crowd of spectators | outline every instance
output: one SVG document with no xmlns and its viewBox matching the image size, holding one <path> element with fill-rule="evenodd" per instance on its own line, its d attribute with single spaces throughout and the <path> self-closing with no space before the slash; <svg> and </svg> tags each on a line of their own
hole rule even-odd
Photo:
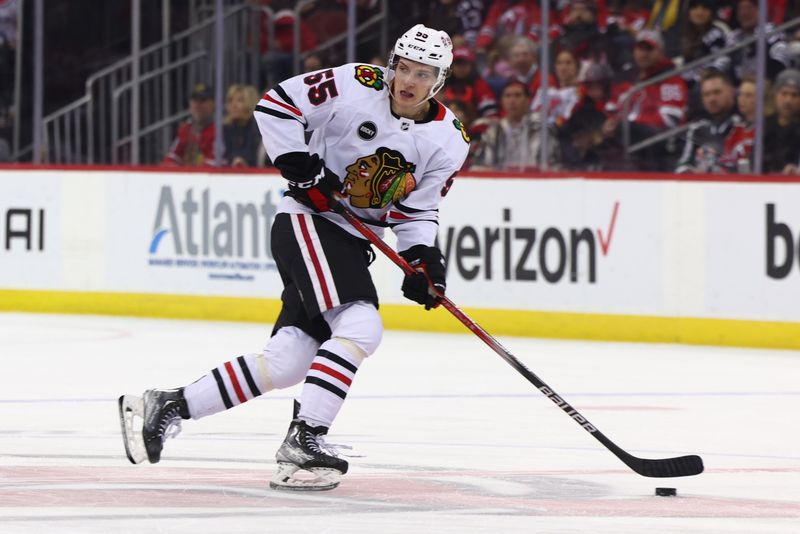
<svg viewBox="0 0 800 534">
<path fill-rule="evenodd" d="M 723 48 L 739 44 L 755 33 L 758 17 L 756 0 L 719 1 L 715 0 L 551 0 L 550 22 L 544 30 L 539 1 L 502 0 L 484 4 L 481 26 L 472 34 L 455 32 L 457 65 L 452 69 L 471 73 L 471 91 L 464 88 L 464 75 L 451 76 L 439 98 L 454 107 L 473 138 L 472 169 L 531 170 L 542 168 L 541 139 L 544 131 L 550 136 L 546 159 L 549 169 L 582 170 L 637 170 L 686 173 L 711 172 L 752 172 L 755 103 L 755 44 L 747 45 L 727 56 L 710 56 Z M 785 0 L 769 3 L 766 77 L 769 83 L 765 108 L 769 113 L 764 126 L 764 172 L 794 172 L 800 162 L 800 73 L 800 32 L 772 32 L 776 26 L 800 14 L 800 3 Z M 543 72 L 539 71 L 540 44 L 545 30 L 550 42 L 547 92 L 542 89 Z M 476 6 L 476 1 L 442 0 L 443 4 Z M 700 60 L 696 67 L 677 73 L 676 68 Z M 528 100 L 529 110 L 520 115 L 518 102 Z M 494 101 L 500 102 L 497 114 L 484 103 Z M 474 96 L 482 94 L 483 109 Z"/>
<path fill-rule="evenodd" d="M 451 73 L 438 98 L 455 112 L 473 139 L 467 166 L 480 170 L 527 171 L 542 169 L 543 160 L 551 170 L 633 170 L 686 173 L 751 173 L 756 102 L 755 44 L 747 45 L 726 56 L 711 56 L 717 51 L 742 42 L 754 34 L 758 21 L 757 0 L 550 0 L 550 23 L 543 29 L 540 0 L 441 0 L 433 2 L 406 0 L 400 16 L 390 18 L 391 23 L 411 17 L 430 26 L 446 29 L 454 40 L 454 58 Z M 800 1 L 779 0 L 769 3 L 766 77 L 768 81 L 764 130 L 764 172 L 777 173 L 798 172 L 800 158 L 800 28 L 784 33 L 771 30 L 800 14 Z M 266 159 L 259 144 L 250 142 L 250 133 L 258 133 L 244 111 L 258 95 L 253 87 L 235 86 L 228 91 L 224 163 L 232 165 L 262 165 Z M 263 68 L 283 79 L 292 69 L 293 12 L 279 0 L 251 0 L 274 10 L 272 51 L 262 42 Z M 301 20 L 301 50 L 310 50 L 324 38 L 317 27 L 324 21 L 329 35 L 344 29 L 343 1 L 318 2 Z M 196 140 L 201 162 L 217 161 L 202 149 L 202 136 L 214 127 L 192 112 L 191 128 L 182 125 L 183 137 Z M 340 57 L 305 54 L 301 69 L 306 72 L 342 62 Z M 369 46 L 359 48 L 360 58 L 385 65 L 387 55 Z M 540 69 L 541 43 L 546 31 L 549 42 L 549 72 Z M 360 18 L 377 8 L 377 0 L 359 0 Z M 172 151 L 164 163 L 199 161 Z M 679 72 L 674 69 L 691 63 L 696 67 Z"/>
</svg>

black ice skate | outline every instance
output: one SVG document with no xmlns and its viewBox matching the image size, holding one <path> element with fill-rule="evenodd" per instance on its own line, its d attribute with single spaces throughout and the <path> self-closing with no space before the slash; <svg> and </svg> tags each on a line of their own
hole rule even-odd
<svg viewBox="0 0 800 534">
<path fill-rule="evenodd" d="M 276 454 L 278 469 L 270 484 L 271 489 L 277 489 L 315 491 L 330 490 L 338 487 L 342 475 L 348 471 L 348 462 L 338 457 L 334 454 L 329 454 L 330 450 L 323 441 L 328 429 L 324 427 L 312 427 L 300 419 L 296 419 L 291 422 L 286 438 Z"/>
<path fill-rule="evenodd" d="M 141 398 L 131 395 L 123 395 L 118 400 L 121 427 L 127 456 L 132 463 L 137 464 L 147 460 L 151 463 L 159 462 L 165 439 L 177 436 L 181 430 L 181 419 L 189 419 L 188 408 L 181 388 L 170 390 L 146 390 Z"/>
</svg>

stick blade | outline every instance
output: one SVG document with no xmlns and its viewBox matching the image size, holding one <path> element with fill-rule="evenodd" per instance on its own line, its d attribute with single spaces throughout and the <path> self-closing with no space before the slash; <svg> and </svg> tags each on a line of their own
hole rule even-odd
<svg viewBox="0 0 800 534">
<path fill-rule="evenodd" d="M 642 476 L 658 478 L 666 478 L 690 476 L 697 475 L 703 472 L 704 468 L 702 459 L 696 455 L 689 455 L 674 458 L 658 459 L 642 459 L 634 465 L 628 464 L 632 469 Z"/>
</svg>

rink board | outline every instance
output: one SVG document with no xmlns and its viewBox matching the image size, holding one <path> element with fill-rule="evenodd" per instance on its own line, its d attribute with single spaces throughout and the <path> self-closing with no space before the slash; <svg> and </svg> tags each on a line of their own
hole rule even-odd
<svg viewBox="0 0 800 534">
<path fill-rule="evenodd" d="M 647 180 L 611 175 L 580 177 L 566 175 L 532 179 L 509 177 L 459 177 L 441 206 L 439 244 L 448 260 L 448 295 L 493 334 L 789 347 L 800 348 L 800 181 L 727 180 L 708 177 L 687 181 L 661 176 Z M 261 321 L 274 321 L 282 286 L 269 249 L 269 229 L 285 182 L 275 173 L 167 173 L 160 170 L 79 169 L 6 170 L 0 173 L 0 309 Z M 387 327 L 457 331 L 464 327 L 443 311 L 426 313 L 406 304 L 399 290 L 401 273 L 383 257 L 372 268 L 382 303 L 381 308 Z"/>
</svg>

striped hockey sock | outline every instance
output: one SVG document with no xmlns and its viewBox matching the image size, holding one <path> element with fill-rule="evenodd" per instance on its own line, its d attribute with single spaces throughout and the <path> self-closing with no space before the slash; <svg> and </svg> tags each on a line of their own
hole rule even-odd
<svg viewBox="0 0 800 534">
<path fill-rule="evenodd" d="M 301 407 L 298 417 L 313 426 L 322 426 L 329 427 L 335 418 L 345 399 L 349 390 L 353 379 L 363 359 L 354 355 L 339 341 L 333 339 L 325 342 L 319 349 L 309 369 L 301 395 Z"/>
<path fill-rule="evenodd" d="M 231 408 L 259 396 L 273 388 L 266 367 L 263 357 L 259 354 L 247 354 L 225 363 L 216 368 L 195 382 L 185 387 L 184 393 L 191 417 L 197 419 Z"/>
</svg>

